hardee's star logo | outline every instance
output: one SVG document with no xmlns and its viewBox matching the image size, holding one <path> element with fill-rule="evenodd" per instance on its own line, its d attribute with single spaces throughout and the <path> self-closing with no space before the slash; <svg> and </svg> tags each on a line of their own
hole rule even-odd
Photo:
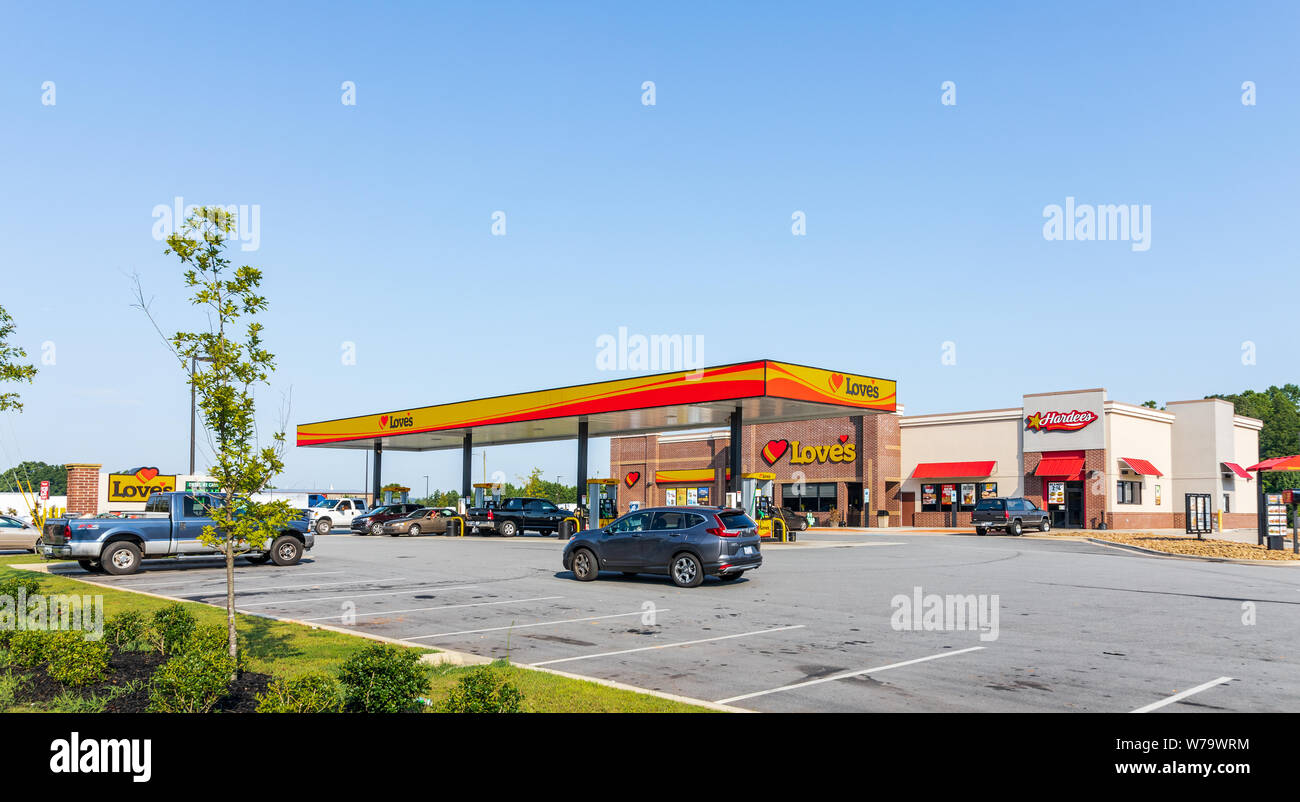
<svg viewBox="0 0 1300 802">
<path fill-rule="evenodd" d="M 1027 428 L 1035 430 L 1040 430 L 1043 428 L 1042 413 L 1035 413 L 1027 417 Z"/>
</svg>

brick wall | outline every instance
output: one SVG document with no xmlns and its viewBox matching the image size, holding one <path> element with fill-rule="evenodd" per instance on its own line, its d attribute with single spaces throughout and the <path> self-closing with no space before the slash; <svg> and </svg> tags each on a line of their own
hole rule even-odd
<svg viewBox="0 0 1300 802">
<path fill-rule="evenodd" d="M 67 511 L 71 515 L 92 516 L 98 514 L 99 486 L 101 464 L 92 464 L 70 463 L 65 466 L 67 470 L 68 493 Z"/>
</svg>

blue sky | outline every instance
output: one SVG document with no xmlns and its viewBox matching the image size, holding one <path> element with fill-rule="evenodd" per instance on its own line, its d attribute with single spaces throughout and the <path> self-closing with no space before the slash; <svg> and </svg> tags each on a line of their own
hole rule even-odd
<svg viewBox="0 0 1300 802">
<path fill-rule="evenodd" d="M 53 342 L 55 359 L 24 392 L 27 411 L 0 421 L 0 458 L 101 462 L 114 469 L 146 464 L 183 472 L 187 458 L 188 388 L 131 298 L 130 273 L 139 272 L 165 330 L 202 325 L 186 302 L 176 262 L 152 236 L 154 205 L 184 202 L 260 206 L 260 248 L 236 256 L 266 271 L 268 341 L 280 360 L 273 387 L 262 394 L 265 427 L 273 426 L 282 393 L 292 392 L 292 423 L 617 377 L 596 369 L 596 337 L 618 332 L 703 335 L 708 364 L 768 357 L 897 379 L 909 413 L 1014 406 L 1022 393 L 1104 385 L 1120 401 L 1175 400 L 1293 381 L 1294 322 L 1300 85 L 1295 4 L 1095 4 L 1044 9 L 1045 4 L 652 4 L 225 4 L 207 21 L 172 3 L 72 6 L 8 3 L 0 33 L 0 302 L 17 319 L 17 341 L 36 359 Z M 1046 241 L 1042 210 L 1065 201 L 1151 206 L 1150 250 L 1135 253 L 1128 242 Z M 359 486 L 366 470 L 360 453 L 290 448 L 281 487 Z M 457 452 L 386 458 L 384 477 L 419 489 L 459 485 Z M 487 470 L 521 474 L 535 465 L 573 480 L 573 444 L 489 449 Z M 806 213 L 807 236 L 791 235 L 793 212 Z M 956 106 L 941 104 L 942 82 L 956 83 Z M 356 83 L 356 106 L 341 104 L 343 81 Z M 496 210 L 506 212 L 507 236 L 491 235 Z M 1242 105 L 1243 81 L 1256 83 L 1256 106 Z M 656 105 L 642 105 L 642 82 L 655 82 Z M 41 105 L 43 82 L 56 84 L 56 105 Z M 357 364 L 341 364 L 342 343 L 355 343 Z M 593 468 L 606 469 L 607 449 L 595 443 Z M 956 344 L 956 365 L 940 361 L 946 341 Z M 1255 343 L 1256 364 L 1242 364 L 1245 341 Z"/>
</svg>

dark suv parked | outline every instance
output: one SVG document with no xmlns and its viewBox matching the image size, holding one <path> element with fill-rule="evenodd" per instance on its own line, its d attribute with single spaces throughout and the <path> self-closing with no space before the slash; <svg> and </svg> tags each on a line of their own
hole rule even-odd
<svg viewBox="0 0 1300 802">
<path fill-rule="evenodd" d="M 563 553 L 563 564 L 580 581 L 594 581 L 601 570 L 618 570 L 629 576 L 639 573 L 667 574 L 678 587 L 697 587 L 708 574 L 725 581 L 735 580 L 745 572 L 761 567 L 760 540 L 755 522 L 739 509 L 711 507 L 676 507 L 648 508 L 628 513 L 605 527 L 580 531 L 570 539 Z"/>
<path fill-rule="evenodd" d="M 397 503 L 377 507 L 370 511 L 353 519 L 350 529 L 355 534 L 367 535 L 368 534 L 379 535 L 383 534 L 384 525 L 388 522 L 402 518 L 420 509 L 421 505 L 413 503 Z"/>
<path fill-rule="evenodd" d="M 1051 530 L 1050 513 L 1037 507 L 1032 501 L 1022 498 L 988 498 L 980 500 L 972 514 L 972 522 L 978 535 L 985 535 L 989 530 L 1000 529 L 1011 535 L 1020 535 L 1025 527 L 1033 527 L 1043 532 Z"/>
</svg>

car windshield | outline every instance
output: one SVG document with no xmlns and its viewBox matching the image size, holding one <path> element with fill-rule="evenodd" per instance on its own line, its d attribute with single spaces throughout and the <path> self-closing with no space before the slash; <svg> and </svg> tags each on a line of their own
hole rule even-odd
<svg viewBox="0 0 1300 802">
<path fill-rule="evenodd" d="M 321 499 L 311 506 L 314 508 L 320 508 L 331 509 L 338 505 L 338 500 L 334 499 Z"/>
<path fill-rule="evenodd" d="M 368 511 L 369 515 L 381 514 L 396 511 L 391 505 L 387 506 L 382 506 L 374 508 Z"/>
</svg>

